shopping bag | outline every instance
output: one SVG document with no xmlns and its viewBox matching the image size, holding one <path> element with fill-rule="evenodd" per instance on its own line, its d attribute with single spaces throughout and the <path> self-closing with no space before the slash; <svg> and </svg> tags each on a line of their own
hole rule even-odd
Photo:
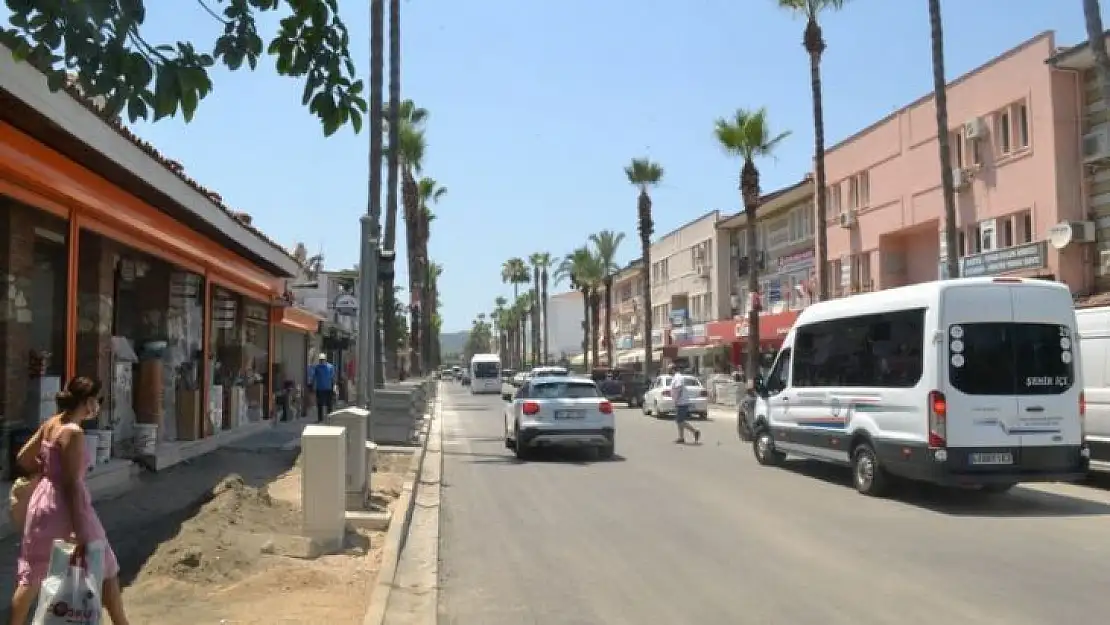
<svg viewBox="0 0 1110 625">
<path fill-rule="evenodd" d="M 34 491 L 41 480 L 41 475 L 32 477 L 20 477 L 13 484 L 10 491 L 9 501 L 12 526 L 22 532 L 25 524 L 30 499 Z"/>
<path fill-rule="evenodd" d="M 94 568 L 102 568 L 103 556 L 103 543 L 98 541 L 95 551 L 98 555 L 88 556 L 95 549 L 87 548 L 85 557 L 74 557 L 74 546 L 59 540 L 55 541 L 48 573 L 41 586 L 38 605 L 31 625 L 101 625 L 100 576 Z"/>
</svg>

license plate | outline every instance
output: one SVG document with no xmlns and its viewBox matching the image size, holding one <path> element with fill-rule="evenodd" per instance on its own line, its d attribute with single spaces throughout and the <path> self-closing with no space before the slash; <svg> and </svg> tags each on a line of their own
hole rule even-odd
<svg viewBox="0 0 1110 625">
<path fill-rule="evenodd" d="M 584 410 L 561 410 L 553 412 L 556 419 L 580 419 L 584 418 L 585 414 Z"/>
<path fill-rule="evenodd" d="M 970 464 L 977 465 L 1013 465 L 1013 457 L 1011 453 L 972 453 L 969 457 Z"/>
</svg>

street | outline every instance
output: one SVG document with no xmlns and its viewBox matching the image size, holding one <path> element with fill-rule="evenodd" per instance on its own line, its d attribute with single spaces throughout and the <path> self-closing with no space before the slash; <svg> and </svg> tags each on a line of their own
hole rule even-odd
<svg viewBox="0 0 1110 625">
<path fill-rule="evenodd" d="M 703 432 L 701 446 L 674 444 L 674 425 L 622 407 L 617 418 L 617 459 L 599 463 L 588 453 L 551 455 L 519 464 L 503 446 L 500 396 L 471 396 L 464 386 L 444 384 L 444 456 L 440 560 L 440 622 L 446 625 L 664 625 L 736 623 L 769 624 L 914 624 L 957 623 L 1026 625 L 1091 621 L 1110 609 L 1105 580 L 1110 578 L 1110 491 L 1090 486 L 1048 485 L 1022 487 L 994 499 L 915 486 L 889 499 L 868 499 L 853 491 L 847 471 L 792 459 L 785 468 L 760 468 L 736 435 L 736 420 L 719 415 L 709 422 L 694 422 Z"/>
</svg>

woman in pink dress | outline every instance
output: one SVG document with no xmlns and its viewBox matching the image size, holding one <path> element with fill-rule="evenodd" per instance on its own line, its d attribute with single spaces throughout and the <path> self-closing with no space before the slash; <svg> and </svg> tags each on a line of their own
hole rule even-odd
<svg viewBox="0 0 1110 625">
<path fill-rule="evenodd" d="M 24 470 L 42 476 L 29 500 L 18 565 L 17 586 L 11 604 L 11 625 L 21 625 L 25 623 L 48 569 L 54 541 L 59 539 L 74 542 L 81 553 L 91 541 L 104 541 L 102 602 L 114 625 L 127 625 L 128 621 L 123 609 L 118 575 L 119 567 L 115 554 L 107 544 L 105 531 L 93 507 L 85 480 L 88 464 L 84 433 L 79 423 L 96 417 L 99 411 L 101 386 L 99 382 L 82 376 L 69 382 L 65 390 L 57 395 L 59 413 L 43 423 L 32 438 L 19 452 L 18 463 Z"/>
</svg>

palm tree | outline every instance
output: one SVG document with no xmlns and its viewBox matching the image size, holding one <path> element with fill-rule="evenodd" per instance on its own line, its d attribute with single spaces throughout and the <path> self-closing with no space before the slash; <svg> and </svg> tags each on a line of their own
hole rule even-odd
<svg viewBox="0 0 1110 625">
<path fill-rule="evenodd" d="M 774 151 L 790 133 L 786 131 L 775 136 L 770 128 L 765 107 L 755 110 L 738 109 L 732 119 L 722 118 L 715 123 L 715 135 L 725 151 L 742 159 L 743 163 L 739 177 L 739 185 L 746 215 L 748 248 L 754 259 L 757 249 L 755 221 L 761 195 L 759 173 L 754 159 L 773 156 Z M 749 311 L 749 322 L 747 374 L 752 380 L 759 370 L 759 306 L 753 304 Z M 759 276 L 758 263 L 750 263 L 748 278 L 748 290 L 754 300 L 759 288 Z M 822 224 L 818 224 L 818 229 L 824 228 Z"/>
<path fill-rule="evenodd" d="M 652 343 L 653 319 L 650 245 L 654 229 L 652 217 L 652 203 L 648 191 L 661 182 L 664 172 L 662 167 L 646 158 L 633 160 L 624 170 L 629 182 L 639 188 L 638 205 L 638 231 L 641 245 L 642 269 L 642 280 L 644 287 L 643 325 L 644 349 L 644 374 L 653 375 L 653 348 Z"/>
<path fill-rule="evenodd" d="M 542 336 L 541 325 L 542 302 L 541 297 L 541 278 L 543 254 L 538 252 L 530 255 L 528 259 L 528 263 L 532 273 L 532 289 L 534 304 L 531 317 L 531 334 L 533 358 L 538 366 L 542 360 L 540 356 L 542 347 L 541 340 Z"/>
<path fill-rule="evenodd" d="M 829 278 L 827 270 L 827 231 L 825 227 L 827 216 L 827 199 L 822 86 L 820 68 L 822 55 L 826 47 L 818 17 L 823 11 L 833 11 L 842 9 L 847 0 L 778 0 L 779 6 L 802 16 L 807 21 L 803 37 L 803 46 L 809 56 L 814 125 L 816 189 L 816 199 L 817 245 L 818 291 L 821 301 L 829 298 Z"/>
<path fill-rule="evenodd" d="M 434 280 L 439 275 L 433 276 L 434 271 L 429 259 L 430 223 L 435 220 L 435 215 L 431 210 L 431 205 L 440 201 L 447 194 L 447 188 L 440 185 L 432 178 L 424 177 L 419 180 L 417 185 L 420 208 L 419 228 L 416 237 L 418 271 L 425 277 L 425 286 L 421 304 L 426 311 L 435 312 L 435 285 Z M 432 347 L 430 340 L 431 325 L 433 321 L 431 314 L 426 314 L 421 317 L 423 324 L 421 335 L 424 337 L 421 345 L 422 355 L 425 359 L 430 358 Z"/>
<path fill-rule="evenodd" d="M 380 231 L 381 205 L 381 177 L 383 150 L 382 139 L 382 110 L 384 34 L 384 0 L 370 0 L 370 20 L 371 24 L 370 41 L 371 45 L 370 94 L 370 143 L 369 158 L 370 158 L 368 211 L 371 217 L 373 234 L 377 235 Z M 381 362 L 384 340 L 381 331 L 366 340 L 373 342 L 370 351 L 375 362 Z M 379 376 L 384 384 L 386 372 L 375 366 L 375 379 L 370 382 L 372 386 L 377 386 Z M 392 282 L 382 285 L 381 293 L 392 293 Z M 377 275 L 372 278 L 377 284 Z M 369 388 L 361 391 L 369 393 Z"/>
<path fill-rule="evenodd" d="M 589 240 L 593 244 L 600 267 L 605 294 L 605 316 L 604 323 L 605 327 L 604 338 L 609 367 L 615 366 L 614 348 L 612 338 L 612 314 L 613 296 L 612 291 L 614 276 L 620 269 L 615 260 L 620 243 L 624 240 L 624 233 L 616 233 L 608 230 L 604 230 L 595 234 L 590 235 Z"/>
<path fill-rule="evenodd" d="M 1086 28 L 1088 36 L 1088 43 L 1094 56 L 1096 69 L 1100 82 L 1101 97 L 1104 103 L 1110 104 L 1110 55 L 1107 50 L 1101 16 L 1100 4 L 1099 0 L 1083 0 L 1083 6 Z"/>
<path fill-rule="evenodd" d="M 443 266 L 438 263 L 428 263 L 427 270 L 427 299 L 426 328 L 425 357 L 430 370 L 440 366 L 439 340 L 442 320 L 439 311 L 440 306 L 438 288 L 439 279 L 443 273 Z"/>
<path fill-rule="evenodd" d="M 402 124 L 398 130 L 398 141 L 396 145 L 400 161 L 402 184 L 402 200 L 406 230 L 406 249 L 407 255 L 410 299 L 418 301 L 415 296 L 422 292 L 423 285 L 419 284 L 422 277 L 419 240 L 420 241 L 423 217 L 418 183 L 416 177 L 421 171 L 425 148 L 425 139 L 424 132 L 415 126 Z M 410 307 L 410 343 L 413 347 L 414 353 L 411 359 L 415 373 L 421 369 L 417 358 L 421 339 L 420 334 L 420 314 L 419 307 Z"/>
<path fill-rule="evenodd" d="M 384 111 L 383 126 L 388 135 L 387 149 L 386 224 L 383 242 L 385 249 L 395 250 L 396 234 L 396 220 L 398 209 L 398 199 L 399 151 L 391 148 L 398 144 L 400 127 L 401 61 L 400 0 L 389 0 L 389 101 Z"/>
<path fill-rule="evenodd" d="M 597 327 L 598 325 L 596 305 L 598 301 L 596 291 L 602 280 L 601 266 L 596 257 L 586 245 L 578 248 L 564 258 L 555 272 L 556 283 L 566 278 L 570 283 L 571 287 L 582 294 L 583 302 L 583 347 L 584 361 L 587 371 L 590 367 L 590 354 L 592 350 L 592 362 L 594 366 L 598 365 Z"/>
<path fill-rule="evenodd" d="M 553 260 L 550 253 L 544 252 L 533 255 L 533 265 L 540 267 L 540 304 L 542 319 L 542 335 L 541 356 L 540 360 L 542 364 L 548 364 L 548 355 L 550 350 L 549 339 L 548 307 L 549 301 L 548 291 L 549 281 L 549 273 L 553 265 Z"/>
<path fill-rule="evenodd" d="M 505 323 L 507 299 L 499 295 L 495 300 L 495 305 L 494 318 L 497 323 L 499 352 L 502 358 L 508 361 L 508 351 L 506 343 L 505 330 L 506 325 Z"/>
<path fill-rule="evenodd" d="M 931 29 L 931 35 L 934 93 L 941 174 L 942 195 L 945 219 L 945 245 L 946 251 L 945 270 L 947 278 L 959 278 L 959 254 L 957 238 L 956 219 L 955 194 L 949 138 L 946 86 L 944 66 L 943 33 L 939 0 L 929 0 L 928 4 Z"/>
</svg>

